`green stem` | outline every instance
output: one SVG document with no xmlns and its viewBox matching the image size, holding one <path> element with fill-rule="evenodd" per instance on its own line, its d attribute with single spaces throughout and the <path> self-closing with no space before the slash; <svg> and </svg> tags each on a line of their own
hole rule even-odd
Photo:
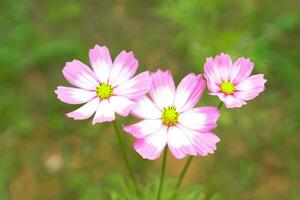
<svg viewBox="0 0 300 200">
<path fill-rule="evenodd" d="M 114 124 L 115 132 L 116 132 L 119 144 L 122 155 L 130 177 L 133 183 L 136 194 L 140 197 L 140 194 L 136 180 L 134 176 L 134 174 L 130 164 L 129 163 L 128 158 L 126 153 L 125 148 L 120 131 L 117 124 L 116 120 L 112 123 Z"/>
<path fill-rule="evenodd" d="M 165 171 L 166 163 L 167 153 L 167 149 L 165 146 L 163 158 L 162 169 L 160 179 L 158 191 L 157 196 L 157 200 L 160 200 L 161 198 L 161 193 L 163 185 Z"/>
<path fill-rule="evenodd" d="M 176 199 L 177 191 L 180 186 L 187 171 L 192 161 L 193 158 L 194 157 L 190 156 L 187 161 L 183 169 L 177 182 L 174 188 L 174 190 L 173 194 L 170 199 L 170 200 L 174 200 Z"/>
<path fill-rule="evenodd" d="M 222 101 L 221 101 L 218 106 L 219 111 L 221 107 L 222 107 L 223 103 Z"/>
</svg>

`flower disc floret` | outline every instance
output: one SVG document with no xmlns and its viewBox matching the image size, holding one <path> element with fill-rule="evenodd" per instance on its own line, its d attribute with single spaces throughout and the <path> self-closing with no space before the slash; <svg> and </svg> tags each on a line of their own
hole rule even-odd
<svg viewBox="0 0 300 200">
<path fill-rule="evenodd" d="M 113 88 L 110 84 L 104 83 L 100 83 L 98 87 L 97 88 L 97 96 L 101 99 L 106 99 L 113 95 Z"/>
<path fill-rule="evenodd" d="M 224 81 L 226 82 L 222 82 L 220 85 L 221 91 L 226 94 L 229 95 L 234 93 L 235 89 L 235 88 L 234 84 L 228 81 Z"/>
<path fill-rule="evenodd" d="M 178 123 L 179 114 L 174 106 L 168 106 L 163 109 L 162 117 L 161 118 L 164 124 L 168 126 L 171 126 L 176 125 L 177 121 Z"/>
</svg>

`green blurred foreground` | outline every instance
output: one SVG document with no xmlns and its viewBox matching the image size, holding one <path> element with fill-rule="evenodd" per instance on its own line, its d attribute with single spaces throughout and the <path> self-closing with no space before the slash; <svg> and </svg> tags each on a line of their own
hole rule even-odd
<svg viewBox="0 0 300 200">
<path fill-rule="evenodd" d="M 53 91 L 57 85 L 68 85 L 60 72 L 65 62 L 76 58 L 88 63 L 88 50 L 96 43 L 109 46 L 113 56 L 123 49 L 134 51 L 140 63 L 139 71 L 171 68 L 177 82 L 189 72 L 201 73 L 205 58 L 224 52 L 235 58 L 242 56 L 250 57 L 255 64 L 255 73 L 264 73 L 268 81 L 266 91 L 241 109 L 226 110 L 222 108 L 222 115 L 215 133 L 221 138 L 216 154 L 194 160 L 183 185 L 180 199 L 186 200 L 203 199 L 247 199 L 298 200 L 300 196 L 300 135 L 300 94 L 299 90 L 300 80 L 300 42 L 300 4 L 298 0 L 251 0 L 247 1 L 233 0 L 187 0 L 145 1 L 135 0 L 67 1 L 1 0 L 0 5 L 0 154 L 0 200 L 56 200 L 133 199 L 126 171 L 120 156 L 112 124 L 103 124 L 91 125 L 91 120 L 75 121 L 66 118 L 64 114 L 78 107 L 58 102 Z M 127 134 L 123 135 L 128 141 L 127 149 L 144 194 L 144 199 L 154 200 L 161 160 L 152 161 L 142 160 L 132 149 L 133 138 Z M 163 192 L 168 195 L 185 161 L 172 159 L 171 155 L 168 160 L 167 171 L 168 180 Z M 218 98 L 206 95 L 199 104 L 218 105 Z M 136 119 L 120 119 L 119 123 L 131 123 Z"/>
</svg>

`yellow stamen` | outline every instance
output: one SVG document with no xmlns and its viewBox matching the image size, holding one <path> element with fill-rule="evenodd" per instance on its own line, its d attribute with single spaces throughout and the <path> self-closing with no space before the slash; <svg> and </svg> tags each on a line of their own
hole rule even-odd
<svg viewBox="0 0 300 200">
<path fill-rule="evenodd" d="M 173 125 L 177 124 L 179 116 L 179 114 L 174 106 L 168 106 L 163 109 L 163 112 L 161 118 L 164 124 L 168 126 L 173 126 Z"/>
<path fill-rule="evenodd" d="M 110 84 L 104 83 L 100 83 L 98 87 L 97 88 L 97 96 L 101 99 L 106 99 L 113 95 L 113 88 Z"/>
<path fill-rule="evenodd" d="M 221 83 L 220 86 L 222 92 L 228 95 L 232 94 L 233 92 L 234 94 L 235 88 L 234 84 L 228 81 L 225 81 Z"/>
</svg>

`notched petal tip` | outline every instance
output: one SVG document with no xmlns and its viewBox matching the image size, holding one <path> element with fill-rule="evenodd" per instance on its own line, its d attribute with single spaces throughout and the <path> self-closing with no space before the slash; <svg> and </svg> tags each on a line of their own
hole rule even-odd
<svg viewBox="0 0 300 200">
<path fill-rule="evenodd" d="M 77 113 L 77 114 L 73 112 L 70 112 L 65 114 L 66 116 L 75 120 L 82 120 L 83 115 L 82 117 L 81 115 Z"/>
<path fill-rule="evenodd" d="M 94 119 L 96 118 L 93 119 L 92 124 L 95 125 L 96 123 L 111 122 L 115 120 L 115 118 L 107 117 L 108 118 L 103 117 L 102 118 Z"/>
<path fill-rule="evenodd" d="M 104 45 L 100 46 L 102 45 L 96 44 L 95 44 L 94 48 L 90 49 L 90 50 L 98 48 L 102 49 L 103 48 L 108 49 L 108 47 Z"/>
<path fill-rule="evenodd" d="M 229 54 L 222 52 L 220 54 L 215 57 L 220 56 L 225 57 L 223 56 L 228 57 L 230 58 Z"/>
<path fill-rule="evenodd" d="M 154 72 L 150 72 L 150 76 L 161 74 L 165 73 L 164 72 L 162 69 L 158 69 L 158 70 Z"/>
</svg>

